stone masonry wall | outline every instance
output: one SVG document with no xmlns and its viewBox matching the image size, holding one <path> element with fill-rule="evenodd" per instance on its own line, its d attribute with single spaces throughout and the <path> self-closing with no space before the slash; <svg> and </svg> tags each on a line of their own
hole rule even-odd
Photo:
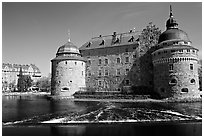
<svg viewBox="0 0 204 138">
<path fill-rule="evenodd" d="M 53 95 L 70 96 L 80 89 L 80 88 L 85 87 L 85 62 L 81 61 L 73 60 L 62 60 L 60 61 L 53 61 L 52 64 L 52 79 L 51 84 L 52 82 L 51 94 Z"/>
</svg>

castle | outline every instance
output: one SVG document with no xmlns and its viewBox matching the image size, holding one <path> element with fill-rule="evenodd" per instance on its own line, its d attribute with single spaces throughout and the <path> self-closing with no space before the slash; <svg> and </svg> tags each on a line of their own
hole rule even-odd
<svg viewBox="0 0 204 138">
<path fill-rule="evenodd" d="M 56 56 L 52 61 L 52 77 L 51 81 L 52 85 L 51 91 L 51 95 L 72 96 L 77 91 L 83 90 L 84 88 L 88 90 L 93 90 L 97 92 L 115 92 L 124 93 L 133 92 L 134 94 L 138 94 L 142 92 L 156 92 L 162 98 L 170 98 L 168 97 L 176 98 L 180 97 L 184 98 L 193 97 L 198 97 L 200 96 L 198 88 L 199 88 L 198 75 L 198 49 L 194 48 L 186 33 L 178 28 L 178 24 L 173 16 L 172 10 L 170 10 L 170 16 L 166 23 L 166 30 L 162 33 L 156 26 L 151 23 L 144 29 L 140 32 L 133 29 L 126 33 L 117 33 L 115 32 L 111 35 L 101 36 L 92 38 L 91 40 L 87 42 L 78 49 L 74 44 L 69 41 L 58 49 Z"/>
</svg>

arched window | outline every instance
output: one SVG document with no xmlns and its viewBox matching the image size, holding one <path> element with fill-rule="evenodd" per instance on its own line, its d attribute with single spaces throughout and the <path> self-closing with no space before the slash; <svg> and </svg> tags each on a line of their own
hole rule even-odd
<svg viewBox="0 0 204 138">
<path fill-rule="evenodd" d="M 195 84 L 195 79 L 191 79 L 190 82 L 191 84 Z"/>
<path fill-rule="evenodd" d="M 65 86 L 61 88 L 61 91 L 69 91 L 69 88 Z"/>
<path fill-rule="evenodd" d="M 182 87 L 181 92 L 183 92 L 187 93 L 188 92 L 188 88 L 183 88 Z"/>
<path fill-rule="evenodd" d="M 117 58 L 116 62 L 119 63 L 120 63 L 120 58 Z"/>
<path fill-rule="evenodd" d="M 174 85 L 177 83 L 177 80 L 174 78 L 170 80 L 169 84 Z"/>
</svg>

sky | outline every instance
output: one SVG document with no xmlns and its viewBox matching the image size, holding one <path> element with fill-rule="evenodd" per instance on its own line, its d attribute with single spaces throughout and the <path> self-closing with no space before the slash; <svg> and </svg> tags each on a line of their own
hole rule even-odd
<svg viewBox="0 0 204 138">
<path fill-rule="evenodd" d="M 166 29 L 165 26 L 166 22 L 169 17 L 169 6 L 172 5 L 173 14 L 179 25 L 179 28 L 185 31 L 192 42 L 193 46 L 199 49 L 199 59 L 202 55 L 202 3 L 196 2 L 195 3 L 189 2 L 152 2 L 154 3 L 146 2 L 105 2 L 101 3 L 97 2 L 93 3 L 89 2 L 80 3 L 82 2 L 75 3 L 67 2 L 60 3 L 56 2 L 55 3 L 47 2 L 43 3 L 19 2 L 15 3 L 11 2 L 4 2 L 2 5 L 2 62 L 5 63 L 28 64 L 34 64 L 39 67 L 43 76 L 47 76 L 51 71 L 51 61 L 56 55 L 57 49 L 68 41 L 68 29 L 70 32 L 71 42 L 80 47 L 93 37 L 101 35 L 109 35 L 116 31 L 118 33 L 127 32 L 131 29 L 136 28 L 137 31 L 141 31 L 151 22 L 161 29 L 162 33 Z"/>
</svg>

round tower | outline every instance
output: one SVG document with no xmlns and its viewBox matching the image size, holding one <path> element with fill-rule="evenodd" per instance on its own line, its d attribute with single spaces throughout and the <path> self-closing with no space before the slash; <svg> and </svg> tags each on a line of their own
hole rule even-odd
<svg viewBox="0 0 204 138">
<path fill-rule="evenodd" d="M 77 91 L 85 87 L 85 60 L 82 58 L 80 53 L 78 49 L 74 44 L 70 42 L 70 38 L 69 38 L 67 43 L 62 46 L 58 48 L 55 58 L 51 60 L 52 64 L 52 69 L 51 88 L 51 95 L 64 96 L 71 96 Z"/>
<path fill-rule="evenodd" d="M 166 30 L 160 35 L 158 43 L 158 49 L 152 53 L 152 56 L 154 68 L 154 90 L 159 93 L 162 98 L 192 98 L 200 96 L 199 90 L 198 69 L 198 49 L 193 47 L 191 42 L 188 37 L 187 33 L 179 29 L 178 28 L 178 24 L 173 17 L 172 11 L 170 6 L 170 16 L 166 23 Z"/>
</svg>

